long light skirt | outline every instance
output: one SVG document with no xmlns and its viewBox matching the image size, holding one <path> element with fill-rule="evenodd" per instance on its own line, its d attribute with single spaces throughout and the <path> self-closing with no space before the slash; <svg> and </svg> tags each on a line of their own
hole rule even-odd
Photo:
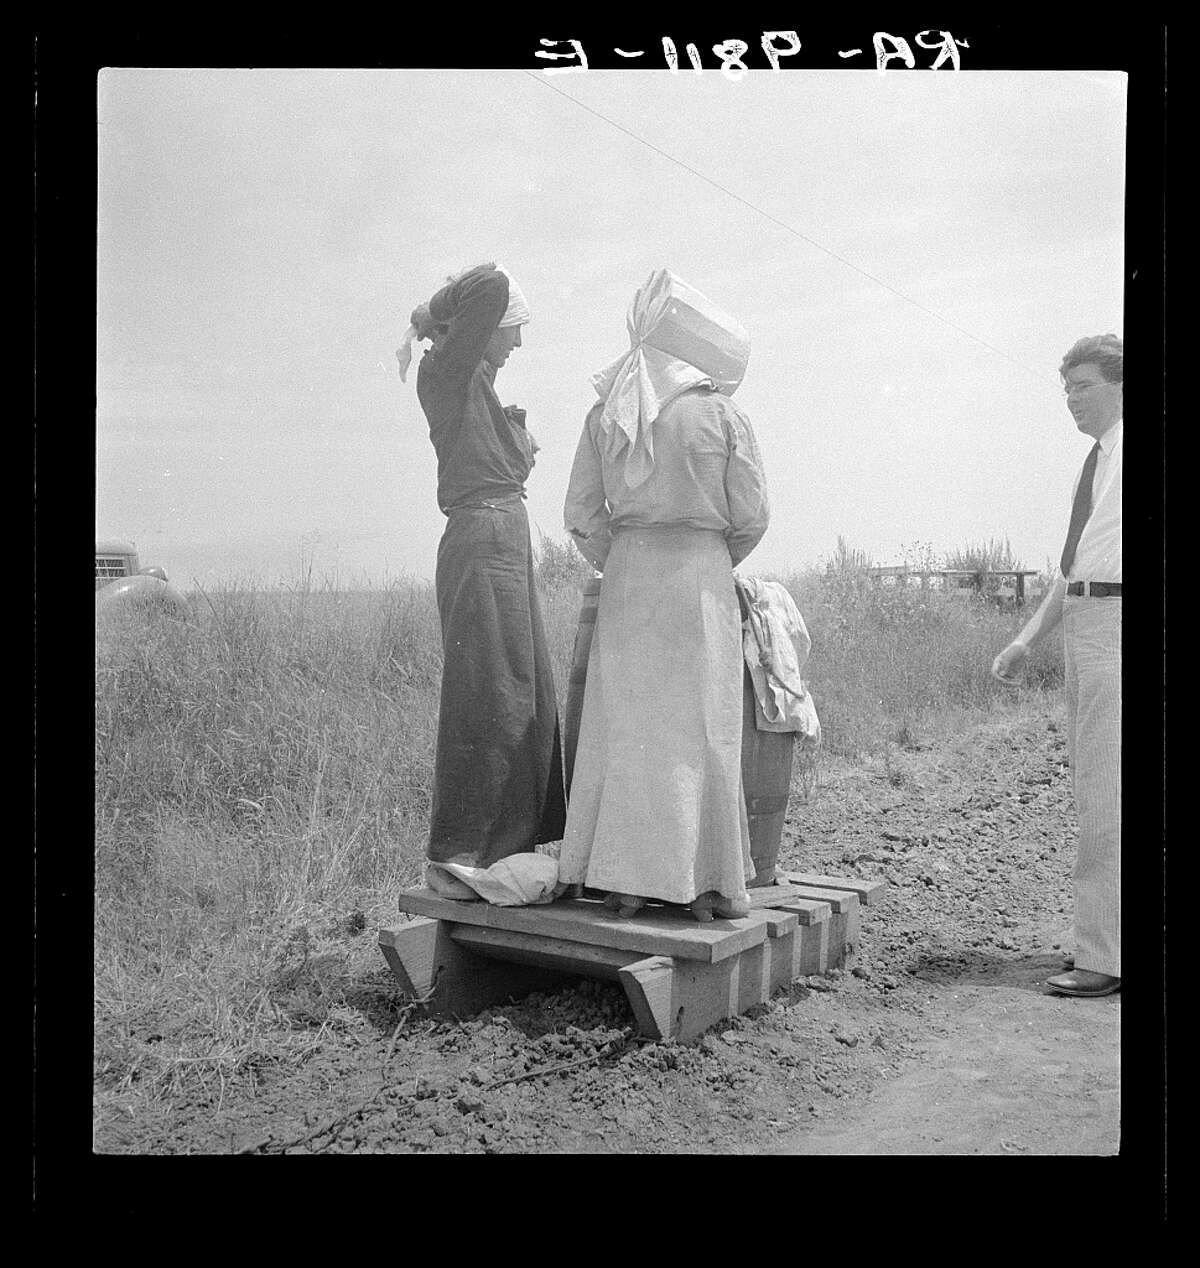
<svg viewBox="0 0 1200 1268">
<path fill-rule="evenodd" d="M 708 890 L 733 898 L 745 895 L 745 881 L 754 875 L 741 784 L 743 670 L 740 616 L 727 546 L 721 534 L 687 529 L 618 531 L 606 563 L 588 669 L 578 744 L 560 860 L 560 881 L 685 904 Z"/>
</svg>

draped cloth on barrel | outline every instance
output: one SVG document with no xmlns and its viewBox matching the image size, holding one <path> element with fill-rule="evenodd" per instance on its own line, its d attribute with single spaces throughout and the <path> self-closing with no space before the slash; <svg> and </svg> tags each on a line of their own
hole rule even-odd
<svg viewBox="0 0 1200 1268">
<path fill-rule="evenodd" d="M 821 731 L 816 709 L 801 674 L 811 648 L 811 639 L 799 610 L 783 583 L 755 577 L 743 577 L 737 582 L 747 613 L 743 638 L 744 657 L 754 686 L 756 723 L 758 729 L 775 732 L 794 732 L 803 750 L 814 751 L 821 743 Z"/>
<path fill-rule="evenodd" d="M 729 550 L 722 533 L 685 527 L 658 526 L 617 530 L 607 560 L 590 654 L 566 827 L 559 859 L 559 881 L 684 903 L 712 889 L 728 897 L 742 896 L 753 873 L 748 823 L 741 791 L 742 701 L 743 680 L 740 612 L 732 580 Z"/>
<path fill-rule="evenodd" d="M 557 709 L 550 660 L 535 585 L 528 519 L 520 496 L 452 509 L 438 551 L 436 585 L 444 654 L 428 858 L 485 869 L 500 859 L 562 837 L 565 815 Z"/>
</svg>

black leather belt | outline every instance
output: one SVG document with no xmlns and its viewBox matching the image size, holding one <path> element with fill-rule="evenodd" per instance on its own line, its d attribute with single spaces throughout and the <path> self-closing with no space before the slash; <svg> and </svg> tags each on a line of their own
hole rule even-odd
<svg viewBox="0 0 1200 1268">
<path fill-rule="evenodd" d="M 1084 596 L 1101 598 L 1122 596 L 1122 583 L 1078 582 L 1072 582 L 1067 585 L 1067 594 L 1073 596 Z"/>
</svg>

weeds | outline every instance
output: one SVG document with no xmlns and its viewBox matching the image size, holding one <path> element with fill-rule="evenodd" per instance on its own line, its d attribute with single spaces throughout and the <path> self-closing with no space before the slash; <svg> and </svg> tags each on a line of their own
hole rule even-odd
<svg viewBox="0 0 1200 1268">
<path fill-rule="evenodd" d="M 912 584 L 880 585 L 867 576 L 868 558 L 839 537 L 837 553 L 822 567 L 780 577 L 798 605 L 812 638 L 812 652 L 804 671 L 822 722 L 824 750 L 849 759 L 884 753 L 889 742 L 907 749 L 919 743 L 921 733 L 951 725 L 964 714 L 1003 706 L 1020 696 L 994 682 L 990 674 L 991 661 L 1027 620 L 1030 610 L 1003 610 L 976 593 Z M 1062 649 L 1052 638 L 1032 655 L 1024 691 L 1040 692 L 1062 684 Z M 917 563 L 924 567 L 932 557 L 928 547 L 917 548 Z"/>
<path fill-rule="evenodd" d="M 1017 560 L 1012 550 L 1009 539 L 1002 540 L 990 539 L 986 542 L 970 543 L 947 553 L 943 566 L 949 569 L 959 569 L 971 571 L 988 570 L 1019 570 L 1024 566 Z"/>
<path fill-rule="evenodd" d="M 373 930 L 395 918 L 395 894 L 419 878 L 428 823 L 441 665 L 440 635 L 433 586 L 407 580 L 373 592 L 313 589 L 310 581 L 289 589 L 259 592 L 233 585 L 193 599 L 194 620 L 104 624 L 97 628 L 95 719 L 95 1069 L 98 1097 L 224 1095 L 232 1080 L 256 1080 L 269 1065 L 303 1063 L 331 1032 L 382 1034 L 406 1018 L 379 958 Z M 989 678 L 990 662 L 1024 618 L 974 599 L 865 582 L 865 557 L 839 540 L 839 554 L 827 567 L 785 577 L 814 640 L 806 676 L 821 716 L 825 751 L 852 760 L 882 755 L 889 774 L 902 776 L 890 750 L 918 747 L 922 732 L 1013 698 Z M 541 538 L 537 574 L 562 711 L 583 582 L 593 572 L 572 547 Z M 1061 680 L 1061 655 L 1051 649 L 1034 656 L 1028 691 L 1054 686 Z M 794 766 L 793 793 L 806 801 L 818 779 L 815 757 Z"/>
</svg>

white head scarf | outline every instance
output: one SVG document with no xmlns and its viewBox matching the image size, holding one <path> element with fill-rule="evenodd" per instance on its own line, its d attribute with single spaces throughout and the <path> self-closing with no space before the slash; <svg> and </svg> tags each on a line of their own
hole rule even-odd
<svg viewBox="0 0 1200 1268">
<path fill-rule="evenodd" d="M 499 328 L 504 328 L 528 323 L 531 318 L 530 311 L 524 296 L 511 274 L 503 267 L 497 265 L 497 270 L 505 275 L 509 282 L 509 304 L 499 323 Z"/>
<path fill-rule="evenodd" d="M 654 467 L 652 424 L 669 402 L 685 390 L 707 383 L 730 396 L 743 379 L 749 355 L 749 336 L 741 325 L 668 270 L 657 269 L 635 295 L 626 316 L 631 350 L 591 378 L 605 405 L 599 422 L 611 457 L 625 450 L 624 479 L 631 489 L 643 483 Z"/>
<path fill-rule="evenodd" d="M 531 319 L 531 314 L 526 299 L 510 273 L 501 266 L 497 266 L 497 271 L 502 272 L 509 282 L 509 304 L 498 325 L 501 328 L 527 324 Z M 396 351 L 401 381 L 405 382 L 413 354 L 412 344 L 418 333 L 416 327 L 410 324 L 403 334 L 401 345 Z"/>
</svg>

